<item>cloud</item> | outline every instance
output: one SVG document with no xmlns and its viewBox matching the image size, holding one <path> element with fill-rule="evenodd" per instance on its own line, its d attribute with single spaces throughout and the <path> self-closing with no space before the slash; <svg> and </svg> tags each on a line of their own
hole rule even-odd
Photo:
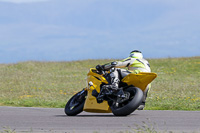
<svg viewBox="0 0 200 133">
<path fill-rule="evenodd" d="M 0 0 L 0 2 L 6 2 L 19 4 L 24 3 L 30 3 L 37 2 L 41 2 L 50 1 L 48 0 Z"/>
</svg>

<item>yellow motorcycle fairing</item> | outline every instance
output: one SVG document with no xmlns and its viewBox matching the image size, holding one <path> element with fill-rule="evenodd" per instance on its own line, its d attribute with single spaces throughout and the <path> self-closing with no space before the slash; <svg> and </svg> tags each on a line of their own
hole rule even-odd
<svg viewBox="0 0 200 133">
<path fill-rule="evenodd" d="M 89 83 L 91 81 L 93 84 L 93 86 L 87 86 L 87 88 L 88 94 L 84 105 L 84 109 L 83 110 L 87 112 L 105 113 L 110 113 L 112 112 L 106 100 L 101 103 L 97 103 L 96 98 L 97 97 L 92 96 L 92 92 L 95 88 L 99 94 L 100 90 L 100 85 L 103 83 L 108 84 L 107 80 L 101 75 L 97 74 L 95 71 L 95 69 L 90 69 L 90 70 L 87 76 L 87 83 Z M 157 74 L 153 73 L 142 72 L 137 74 L 132 73 L 128 75 L 122 79 L 122 82 L 126 83 L 128 85 L 132 85 L 139 88 L 143 91 L 146 89 L 147 85 L 153 81 L 157 76 Z"/>
<path fill-rule="evenodd" d="M 143 91 L 145 91 L 146 88 L 148 84 L 152 82 L 157 76 L 157 74 L 155 73 L 145 72 L 141 72 L 137 74 L 132 73 L 128 75 L 122 79 L 122 82 L 129 84 L 127 85 L 132 85 L 139 88 Z"/>
<path fill-rule="evenodd" d="M 99 104 L 98 102 L 97 104 L 96 97 L 92 96 L 92 92 L 95 88 L 98 93 L 100 92 L 100 85 L 103 83 L 108 84 L 107 80 L 101 75 L 100 75 L 96 73 L 95 74 L 95 69 L 90 69 L 90 70 L 87 76 L 87 82 L 88 84 L 91 80 L 93 84 L 93 86 L 87 86 L 87 88 L 86 88 L 88 93 L 87 96 L 84 106 L 84 109 L 83 110 L 87 112 L 105 113 L 110 113 L 112 112 L 107 102 L 108 101 L 103 101 L 103 102 Z"/>
</svg>

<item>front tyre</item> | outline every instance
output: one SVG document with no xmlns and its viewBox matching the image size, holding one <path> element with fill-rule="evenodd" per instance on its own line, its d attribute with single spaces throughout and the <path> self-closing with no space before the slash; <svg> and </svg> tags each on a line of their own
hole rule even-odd
<svg viewBox="0 0 200 133">
<path fill-rule="evenodd" d="M 111 109 L 114 115 L 117 116 L 126 116 L 130 114 L 138 108 L 142 101 L 143 97 L 143 91 L 140 89 L 136 87 L 131 87 L 125 90 L 124 91 L 124 92 L 128 92 L 130 93 L 130 97 L 129 100 L 124 102 L 117 106 L 115 105 L 117 104 L 113 104 L 111 107 Z"/>
<path fill-rule="evenodd" d="M 84 105 L 85 101 L 86 91 L 82 90 L 84 91 L 81 91 L 74 95 L 67 103 L 65 107 L 65 111 L 66 115 L 70 116 L 74 116 L 82 112 L 83 110 Z"/>
</svg>

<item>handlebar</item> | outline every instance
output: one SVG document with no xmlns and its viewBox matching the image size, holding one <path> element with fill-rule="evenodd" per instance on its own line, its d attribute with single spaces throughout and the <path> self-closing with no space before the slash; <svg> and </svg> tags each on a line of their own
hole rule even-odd
<svg viewBox="0 0 200 133">
<path fill-rule="evenodd" d="M 104 75 L 106 74 L 106 72 L 103 67 L 102 65 L 97 65 L 96 68 L 96 70 Z"/>
</svg>

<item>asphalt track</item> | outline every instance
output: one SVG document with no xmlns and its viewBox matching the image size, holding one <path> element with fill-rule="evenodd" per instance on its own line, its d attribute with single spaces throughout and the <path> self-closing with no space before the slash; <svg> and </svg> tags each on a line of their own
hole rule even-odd
<svg viewBox="0 0 200 133">
<path fill-rule="evenodd" d="M 35 108 L 29 107 L 31 108 L 23 107 L 5 107 L 1 106 L 0 109 L 0 132 L 2 131 L 9 130 L 17 132 L 50 132 L 50 133 L 54 132 L 81 133 L 91 133 L 95 132 L 100 133 L 104 133 L 104 132 L 108 133 L 113 132 L 111 133 L 128 132 L 134 132 L 141 128 L 144 132 L 148 128 L 154 127 L 156 131 L 167 132 L 173 131 L 174 132 L 200 132 L 200 111 L 154 111 L 150 110 L 136 111 L 130 115 L 125 117 L 117 117 L 110 113 L 102 114 L 94 113 L 90 113 L 84 112 L 74 117 L 65 116 L 64 109 L 60 108 Z M 146 125 L 148 126 L 145 128 L 142 127 Z"/>
</svg>

